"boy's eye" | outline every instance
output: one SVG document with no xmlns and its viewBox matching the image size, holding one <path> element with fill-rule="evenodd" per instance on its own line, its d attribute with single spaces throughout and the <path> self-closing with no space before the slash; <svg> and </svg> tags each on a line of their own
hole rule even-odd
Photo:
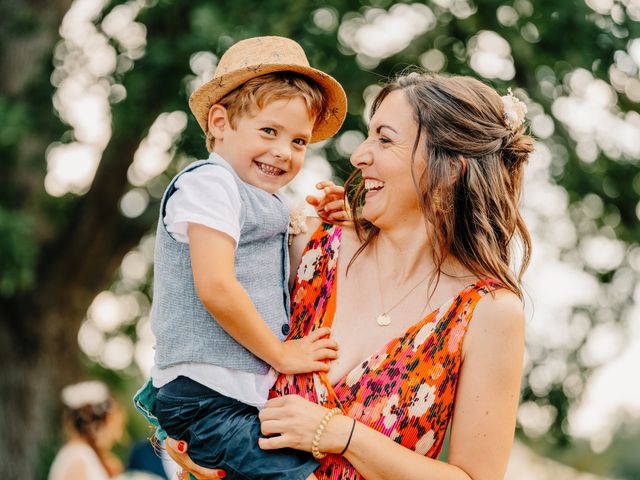
<svg viewBox="0 0 640 480">
<path fill-rule="evenodd" d="M 269 135 L 275 135 L 276 133 L 275 129 L 269 127 L 265 127 L 261 129 L 261 130 Z"/>
<path fill-rule="evenodd" d="M 296 145 L 305 146 L 307 144 L 306 140 L 305 140 L 301 138 L 298 138 L 294 140 L 294 143 L 298 144 Z"/>
</svg>

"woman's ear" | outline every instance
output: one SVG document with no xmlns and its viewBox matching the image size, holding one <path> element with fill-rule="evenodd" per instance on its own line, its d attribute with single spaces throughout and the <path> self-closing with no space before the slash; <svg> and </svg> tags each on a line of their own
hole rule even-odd
<svg viewBox="0 0 640 480">
<path fill-rule="evenodd" d="M 222 140 L 226 129 L 230 128 L 230 126 L 227 109 L 223 106 L 219 104 L 213 104 L 209 110 L 208 117 L 208 130 L 214 138 L 216 140 Z"/>
</svg>

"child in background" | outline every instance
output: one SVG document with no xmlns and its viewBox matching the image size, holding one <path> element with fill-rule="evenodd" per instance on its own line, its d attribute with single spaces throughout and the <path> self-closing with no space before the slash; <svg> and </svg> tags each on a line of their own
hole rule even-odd
<svg viewBox="0 0 640 480">
<path fill-rule="evenodd" d="M 337 357 L 337 344 L 328 337 L 329 329 L 319 329 L 305 338 L 283 342 L 289 331 L 288 256 L 287 233 L 290 212 L 277 191 L 291 181 L 301 169 L 307 144 L 327 139 L 338 131 L 346 113 L 346 97 L 340 84 L 330 76 L 310 67 L 302 48 L 292 40 L 279 37 L 258 37 L 236 43 L 222 56 L 213 79 L 196 90 L 188 103 L 205 134 L 210 158 L 190 164 L 171 181 L 163 197 L 156 238 L 154 293 L 151 321 L 157 343 L 152 378 L 136 395 L 135 402 L 151 422 L 160 426 L 159 439 L 165 434 L 188 443 L 190 457 L 201 466 L 225 468 L 230 478 L 273 479 L 312 479 L 317 463 L 309 454 L 291 449 L 266 453 L 258 447 L 260 428 L 257 408 L 264 404 L 277 373 L 300 373 L 329 370 L 326 361 Z"/>
</svg>

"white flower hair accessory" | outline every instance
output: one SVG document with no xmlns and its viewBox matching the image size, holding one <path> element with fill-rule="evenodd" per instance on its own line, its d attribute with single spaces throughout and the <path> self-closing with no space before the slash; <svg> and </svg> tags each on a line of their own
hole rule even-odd
<svg viewBox="0 0 640 480">
<path fill-rule="evenodd" d="M 87 405 L 96 405 L 101 404 L 109 400 L 109 391 L 105 384 L 99 381 L 85 381 L 65 387 L 61 393 L 61 398 L 64 405 L 72 409 L 77 409 Z"/>
<path fill-rule="evenodd" d="M 514 95 L 511 88 L 508 88 L 508 94 L 501 97 L 504 108 L 504 120 L 508 128 L 513 131 L 519 128 L 524 123 L 527 110 L 525 103 L 523 102 Z"/>
<path fill-rule="evenodd" d="M 298 205 L 290 209 L 289 223 L 288 232 L 291 235 L 296 235 L 307 232 L 306 217 L 303 205 Z"/>
</svg>

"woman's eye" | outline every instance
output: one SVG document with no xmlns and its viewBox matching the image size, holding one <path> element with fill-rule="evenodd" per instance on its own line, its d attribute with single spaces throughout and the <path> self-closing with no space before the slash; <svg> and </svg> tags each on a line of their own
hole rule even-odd
<svg viewBox="0 0 640 480">
<path fill-rule="evenodd" d="M 276 132 L 275 129 L 267 127 L 265 127 L 261 129 L 261 130 L 269 135 L 275 135 Z"/>
<path fill-rule="evenodd" d="M 386 144 L 391 143 L 391 140 L 385 137 L 379 137 L 378 141 L 382 144 Z"/>
</svg>

